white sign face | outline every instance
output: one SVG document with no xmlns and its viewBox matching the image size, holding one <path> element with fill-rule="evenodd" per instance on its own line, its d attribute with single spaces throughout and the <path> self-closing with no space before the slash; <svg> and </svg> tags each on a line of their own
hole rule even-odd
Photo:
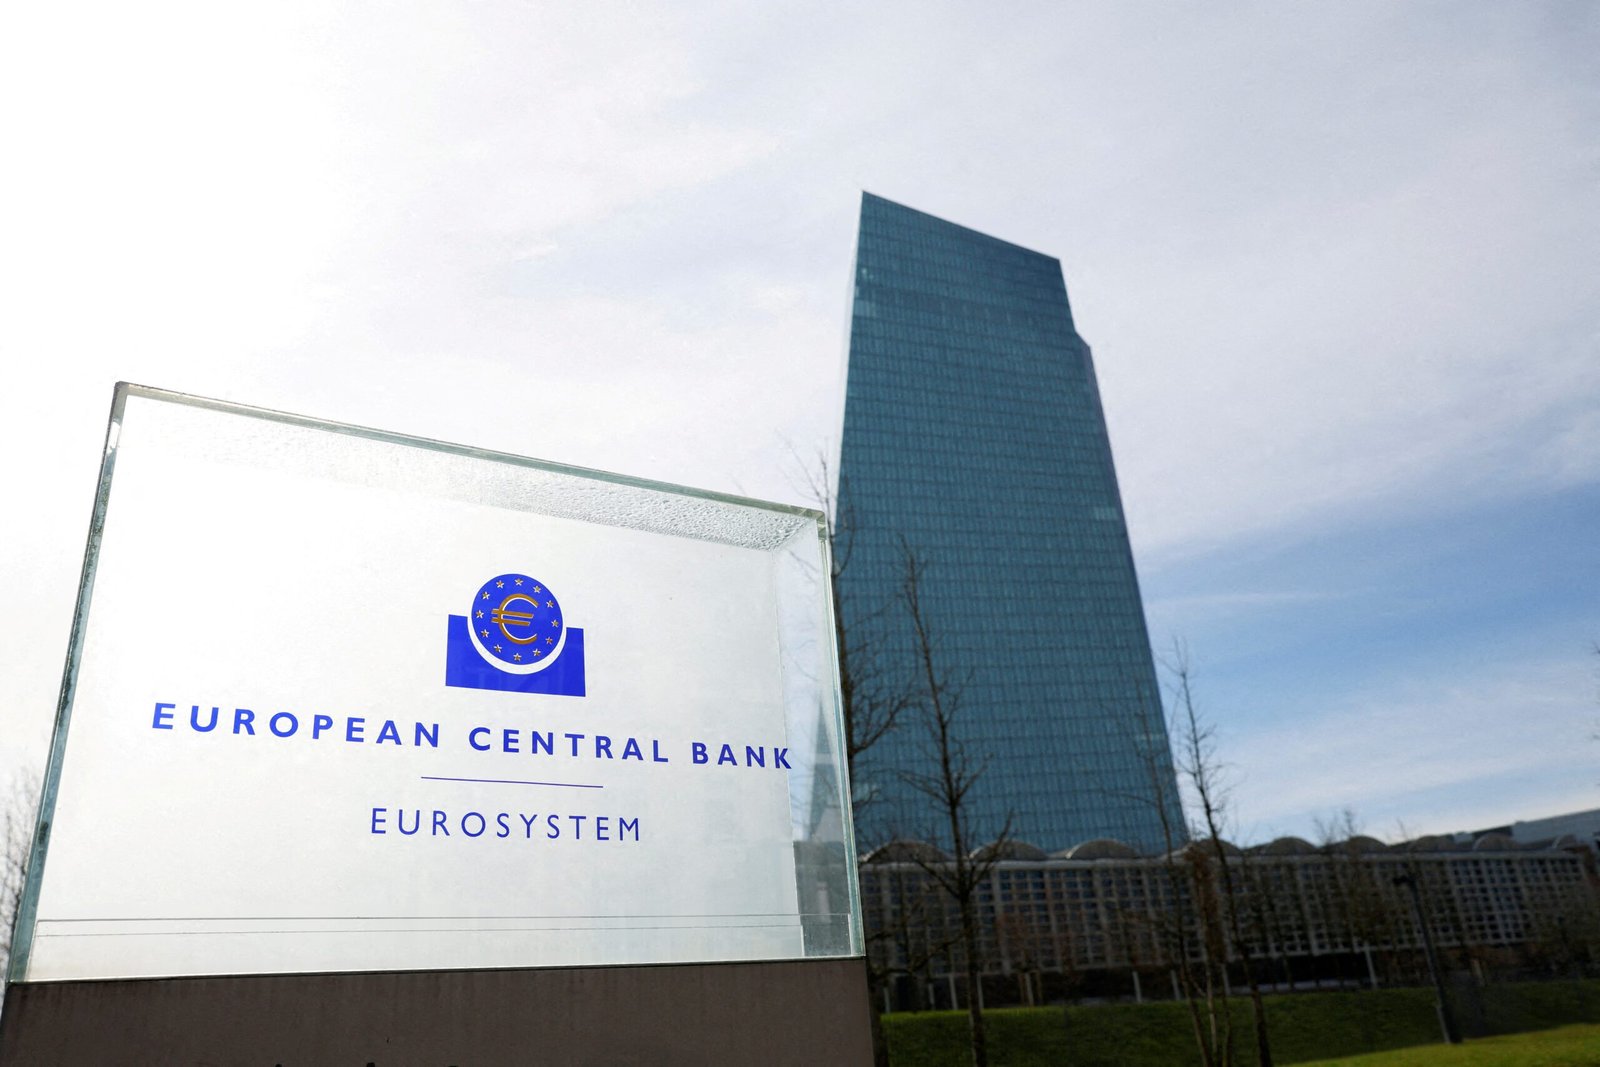
<svg viewBox="0 0 1600 1067">
<path fill-rule="evenodd" d="M 789 958 L 860 953 L 848 824 L 841 799 L 836 688 L 816 516 L 287 421 L 130 389 L 118 428 L 100 543 L 76 649 L 76 683 L 57 738 L 49 845 L 25 910 L 24 978 L 573 965 Z M 838 857 L 824 873 L 797 869 L 797 855 Z"/>
</svg>

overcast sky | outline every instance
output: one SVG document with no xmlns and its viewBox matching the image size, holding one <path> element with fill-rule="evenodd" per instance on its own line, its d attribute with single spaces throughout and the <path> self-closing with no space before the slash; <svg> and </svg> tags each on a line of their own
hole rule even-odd
<svg viewBox="0 0 1600 1067">
<path fill-rule="evenodd" d="M 863 188 L 1061 258 L 1079 327 L 1093 346 L 1155 644 L 1185 640 L 1234 780 L 1239 837 L 1305 833 L 1346 806 L 1376 835 L 1480 827 L 1600 804 L 1600 311 L 1600 6 L 1574 3 L 1111 4 L 148 4 L 12 6 L 0 31 L 0 343 L 7 382 L 0 394 L 0 766 L 43 765 L 112 386 L 117 379 L 754 496 L 796 500 L 794 456 L 837 448 L 855 218 Z M 172 522 L 205 523 L 202 500 Z"/>
</svg>

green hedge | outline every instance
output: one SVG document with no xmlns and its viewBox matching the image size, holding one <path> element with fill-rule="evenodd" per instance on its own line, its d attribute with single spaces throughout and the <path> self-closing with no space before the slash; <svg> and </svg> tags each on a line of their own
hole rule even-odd
<svg viewBox="0 0 1600 1067">
<path fill-rule="evenodd" d="M 994 1067 L 1162 1067 L 1199 1062 L 1187 1006 L 1176 1001 L 1087 1007 L 995 1010 L 986 1014 Z M 1310 993 L 1267 997 L 1267 1014 L 1274 1059 L 1281 1065 L 1425 1044 L 1441 1039 L 1431 989 L 1403 989 Z M 1600 980 L 1489 985 L 1480 989 L 1457 987 L 1458 1012 L 1468 1033 L 1518 1033 L 1578 1022 L 1600 1022 Z M 957 1067 L 969 1063 L 966 1014 L 961 1012 L 892 1013 L 883 1019 L 894 1067 Z M 1234 998 L 1234 1039 L 1241 1067 L 1255 1063 L 1253 1033 L 1247 999 Z"/>
</svg>

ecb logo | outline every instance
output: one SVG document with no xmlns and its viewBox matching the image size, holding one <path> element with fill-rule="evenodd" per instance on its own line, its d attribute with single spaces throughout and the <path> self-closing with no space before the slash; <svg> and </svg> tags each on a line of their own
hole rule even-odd
<svg viewBox="0 0 1600 1067">
<path fill-rule="evenodd" d="M 585 696 L 583 630 L 567 626 L 558 598 L 546 585 L 524 574 L 508 573 L 489 579 L 474 594 L 467 615 L 449 615 L 448 623 L 445 685 L 458 687 L 571 696 Z"/>
</svg>

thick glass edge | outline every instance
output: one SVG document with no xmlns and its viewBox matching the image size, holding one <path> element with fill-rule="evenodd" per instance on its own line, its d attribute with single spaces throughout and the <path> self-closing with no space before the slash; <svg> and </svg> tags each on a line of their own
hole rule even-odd
<svg viewBox="0 0 1600 1067">
<path fill-rule="evenodd" d="M 404 446 L 535 469 L 549 473 L 591 479 L 668 494 L 718 502 L 817 521 L 826 521 L 820 510 L 697 488 L 444 441 L 305 416 L 126 382 L 118 382 L 119 394 L 194 407 Z"/>
<path fill-rule="evenodd" d="M 102 460 L 80 574 L 80 580 L 54 722 L 45 778 L 43 782 L 23 890 L 14 921 L 7 978 L 10 983 L 26 981 L 39 897 L 62 766 L 85 631 L 104 526 L 119 437 L 127 399 L 134 388 L 120 382 L 115 386 L 102 455 Z"/>
<path fill-rule="evenodd" d="M 830 698 L 833 729 L 838 742 L 837 752 L 836 797 L 841 817 L 845 870 L 844 874 L 850 912 L 851 934 L 850 941 L 851 957 L 865 957 L 864 915 L 862 907 L 853 813 L 847 729 L 838 664 L 836 605 L 834 601 L 832 582 L 827 578 L 834 573 L 829 518 L 818 513 L 819 521 L 816 532 L 819 542 L 820 579 L 818 583 L 823 607 L 823 624 L 827 635 L 825 664 L 830 681 L 828 692 Z"/>
</svg>

